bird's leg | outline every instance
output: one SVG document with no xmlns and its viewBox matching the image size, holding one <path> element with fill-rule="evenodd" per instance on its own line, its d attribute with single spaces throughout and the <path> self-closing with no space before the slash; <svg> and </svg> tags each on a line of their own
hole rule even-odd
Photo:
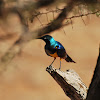
<svg viewBox="0 0 100 100">
<path fill-rule="evenodd" d="M 62 58 L 60 58 L 60 65 L 59 70 L 61 70 L 61 62 Z"/>
<path fill-rule="evenodd" d="M 48 66 L 51 66 L 53 64 L 56 58 L 54 58 L 53 62 Z"/>
</svg>

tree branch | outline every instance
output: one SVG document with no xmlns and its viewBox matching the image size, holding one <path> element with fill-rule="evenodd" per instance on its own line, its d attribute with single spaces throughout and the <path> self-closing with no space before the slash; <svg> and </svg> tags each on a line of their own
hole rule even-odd
<svg viewBox="0 0 100 100">
<path fill-rule="evenodd" d="M 73 70 L 68 70 L 65 72 L 58 70 L 57 70 L 53 68 L 51 67 L 53 66 L 50 66 L 46 68 L 46 70 L 54 79 L 61 87 L 67 96 L 72 100 L 85 100 L 87 95 L 87 88 L 83 82 L 82 81 L 78 74 Z"/>
<path fill-rule="evenodd" d="M 66 19 L 71 19 L 75 18 L 82 17 L 90 15 L 95 14 L 100 12 L 99 8 L 98 10 L 94 11 L 95 12 L 90 12 L 83 14 L 75 15 L 70 17 L 66 17 Z M 34 18 L 40 15 L 47 14 L 52 12 L 52 13 L 56 12 L 55 13 L 59 11 L 60 12 L 64 9 L 56 9 L 54 10 L 53 10 L 45 12 L 39 12 L 33 15 L 33 19 Z"/>
</svg>

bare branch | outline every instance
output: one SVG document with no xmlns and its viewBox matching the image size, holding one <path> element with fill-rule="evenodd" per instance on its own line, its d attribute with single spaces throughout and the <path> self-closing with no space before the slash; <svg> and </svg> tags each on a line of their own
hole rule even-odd
<svg viewBox="0 0 100 100">
<path fill-rule="evenodd" d="M 66 17 L 66 19 L 71 19 L 81 17 L 87 16 L 92 14 L 96 14 L 96 13 L 100 12 L 100 10 L 96 10 L 98 11 L 90 12 L 83 14 L 75 15 L 70 17 Z M 41 12 L 43 13 L 39 12 L 39 13 L 34 15 L 34 17 L 41 15 L 46 14 L 53 12 L 54 14 L 54 12 L 58 12 L 59 11 L 60 12 L 64 9 L 54 9 L 56 10 L 52 10 L 47 12 Z"/>
<path fill-rule="evenodd" d="M 72 100 L 85 100 L 87 95 L 87 88 L 84 83 L 83 83 L 81 79 L 78 75 L 74 70 L 68 70 L 65 72 L 52 68 L 52 66 L 50 66 L 46 68 L 46 70 L 54 79 L 61 87 L 67 96 Z"/>
<path fill-rule="evenodd" d="M 36 19 L 37 18 L 41 25 L 42 27 L 43 25 L 41 21 L 38 17 L 37 15 Z"/>
<path fill-rule="evenodd" d="M 81 15 L 81 18 L 85 26 L 86 26 L 84 19 L 83 19 Z"/>
<path fill-rule="evenodd" d="M 46 14 L 47 21 L 49 24 L 48 15 L 48 14 Z"/>
<path fill-rule="evenodd" d="M 65 35 L 66 35 L 66 33 L 63 27 L 62 28 L 62 29 Z"/>
<path fill-rule="evenodd" d="M 14 57 L 19 53 L 21 46 L 14 45 L 11 49 L 9 49 L 7 53 L 0 59 L 0 74 L 2 74 L 4 70 L 6 70 L 7 65 L 11 62 Z"/>
<path fill-rule="evenodd" d="M 84 14 L 73 16 L 66 18 L 67 19 L 71 19 L 80 17 L 87 16 L 92 14 L 96 14 L 96 13 L 100 12 L 100 10 L 98 10 L 94 12 L 91 12 Z"/>
<path fill-rule="evenodd" d="M 74 4 L 74 2 L 71 2 L 67 5 L 69 6 L 66 6 L 55 20 L 51 23 L 49 24 L 51 25 L 49 25 L 43 29 L 39 34 L 38 32 L 38 36 L 40 36 L 51 32 L 55 30 L 60 28 L 62 25 L 63 20 L 64 21 L 66 17 L 73 8 Z"/>
<path fill-rule="evenodd" d="M 71 17 L 70 19 L 72 28 L 73 30 L 73 25 Z"/>
</svg>

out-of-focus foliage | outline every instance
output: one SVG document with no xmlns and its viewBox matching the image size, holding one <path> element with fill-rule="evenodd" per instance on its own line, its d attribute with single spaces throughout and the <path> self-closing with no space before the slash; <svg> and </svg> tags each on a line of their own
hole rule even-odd
<svg viewBox="0 0 100 100">
<path fill-rule="evenodd" d="M 12 46 L 5 54 L 1 55 L 2 56 L 0 64 L 1 63 L 4 67 L 4 63 L 7 64 L 12 60 L 14 56 L 20 52 L 21 46 L 22 44 L 27 42 L 32 39 L 37 38 L 45 34 L 50 33 L 63 27 L 70 24 L 73 24 L 72 18 L 80 17 L 89 15 L 90 14 L 96 14 L 97 17 L 99 17 L 100 13 L 100 1 L 96 0 L 0 0 L 0 29 L 4 31 L 3 32 L 1 32 L 5 34 L 0 34 L 0 40 L 7 39 L 10 33 L 10 37 L 16 34 L 19 35 L 16 40 Z M 44 23 L 42 20 L 41 22 L 42 16 L 46 16 L 47 20 L 47 23 Z M 38 20 L 40 26 L 36 26 L 35 21 Z M 15 48 L 17 48 L 16 45 L 17 45 L 19 49 L 18 49 L 19 51 L 15 53 Z M 48 19 L 50 18 L 48 17 L 51 12 L 52 16 L 52 19 Z M 7 63 L 3 62 L 5 58 L 7 58 L 6 62 Z M 8 55 L 14 55 L 10 57 Z M 16 22 L 13 21 L 17 20 L 16 21 Z M 31 24 L 32 22 L 32 26 Z"/>
<path fill-rule="evenodd" d="M 60 1 L 56 0 L 1 0 L 0 3 L 0 16 L 2 12 L 3 15 L 3 13 L 6 14 L 9 9 L 9 12 L 17 12 L 23 20 L 23 21 L 26 21 L 28 19 L 31 21 L 29 22 L 33 22 L 34 18 L 35 17 L 39 15 L 41 15 L 41 11 L 40 8 L 45 7 L 45 9 L 51 8 L 49 9 L 55 8 L 55 12 L 60 11 L 62 10 L 58 8 L 60 7 L 59 6 L 63 4 L 64 6 L 69 2 L 72 0 L 58 0 Z M 83 14 L 89 12 L 93 12 L 100 9 L 100 1 L 98 0 L 73 0 L 73 1 L 75 5 L 75 8 L 76 9 L 72 10 L 73 14 Z M 3 9 L 7 8 L 6 9 L 6 10 Z M 97 13 L 96 15 L 98 15 Z M 27 22 L 23 22 L 25 23 Z"/>
</svg>

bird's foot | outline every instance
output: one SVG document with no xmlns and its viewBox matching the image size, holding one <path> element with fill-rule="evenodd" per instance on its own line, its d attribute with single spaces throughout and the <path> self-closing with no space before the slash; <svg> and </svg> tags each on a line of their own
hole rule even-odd
<svg viewBox="0 0 100 100">
<path fill-rule="evenodd" d="M 59 70 L 61 70 L 61 66 L 60 65 Z"/>
<path fill-rule="evenodd" d="M 58 69 L 61 70 L 61 68 Z"/>
<path fill-rule="evenodd" d="M 54 69 L 60 71 L 61 71 L 61 68 L 57 68 L 59 69 Z"/>
<path fill-rule="evenodd" d="M 61 71 L 61 68 L 57 68 L 59 69 L 55 69 Z"/>
<path fill-rule="evenodd" d="M 52 69 L 52 65 L 49 65 L 49 68 Z"/>
</svg>

